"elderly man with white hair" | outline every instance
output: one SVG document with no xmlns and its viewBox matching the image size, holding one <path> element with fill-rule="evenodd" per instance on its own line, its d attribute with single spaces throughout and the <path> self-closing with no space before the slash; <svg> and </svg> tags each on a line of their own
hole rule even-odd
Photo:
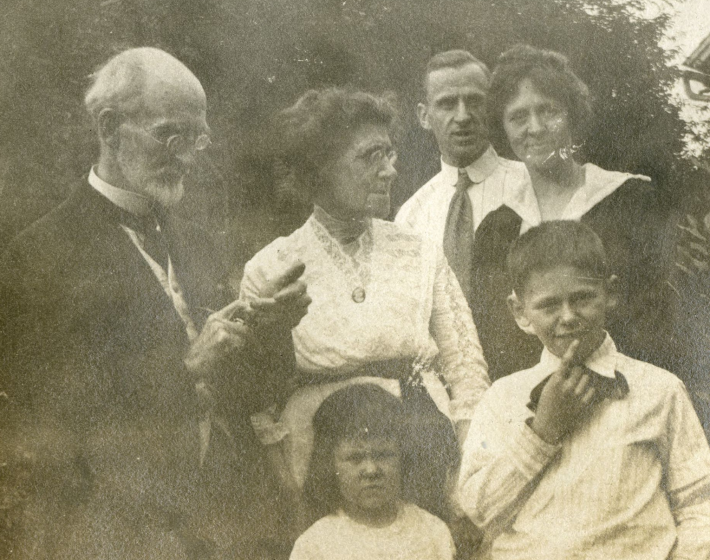
<svg viewBox="0 0 710 560">
<path fill-rule="evenodd" d="M 206 96 L 198 79 L 179 60 L 156 48 L 135 48 L 116 55 L 97 71 L 85 99 L 100 140 L 100 157 L 87 178 L 64 203 L 19 235 L 8 247 L 0 262 L 0 393 L 3 397 L 0 490 L 7 522 L 0 531 L 0 545 L 16 559 L 108 558 L 137 559 L 259 558 L 259 541 L 269 538 L 267 506 L 274 504 L 259 473 L 258 446 L 252 446 L 246 423 L 251 412 L 273 399 L 271 373 L 284 375 L 293 357 L 289 331 L 305 313 L 309 302 L 298 264 L 273 281 L 261 298 L 247 304 L 234 298 L 227 289 L 228 263 L 214 262 L 217 254 L 204 232 L 171 216 L 171 210 L 183 197 L 184 179 L 210 141 L 206 115 Z"/>
</svg>

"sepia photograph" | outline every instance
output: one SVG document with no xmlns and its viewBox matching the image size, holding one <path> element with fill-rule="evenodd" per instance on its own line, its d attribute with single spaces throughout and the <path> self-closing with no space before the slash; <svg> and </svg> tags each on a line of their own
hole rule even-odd
<svg viewBox="0 0 710 560">
<path fill-rule="evenodd" d="M 710 560 L 710 0 L 0 0 L 0 560 Z"/>
</svg>

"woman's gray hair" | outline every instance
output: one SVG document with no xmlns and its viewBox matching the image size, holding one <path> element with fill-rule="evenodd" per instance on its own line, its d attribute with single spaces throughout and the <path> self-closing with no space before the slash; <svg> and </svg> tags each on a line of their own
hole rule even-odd
<svg viewBox="0 0 710 560">
<path fill-rule="evenodd" d="M 280 112 L 275 118 L 274 137 L 277 149 L 277 159 L 292 172 L 298 189 L 305 198 L 311 200 L 320 188 L 319 174 L 323 166 L 341 154 L 351 140 L 352 134 L 365 124 L 383 125 L 391 132 L 397 117 L 394 94 L 389 93 L 379 96 L 361 91 L 339 88 L 328 88 L 319 90 L 310 90 L 303 94 L 294 105 Z"/>
</svg>

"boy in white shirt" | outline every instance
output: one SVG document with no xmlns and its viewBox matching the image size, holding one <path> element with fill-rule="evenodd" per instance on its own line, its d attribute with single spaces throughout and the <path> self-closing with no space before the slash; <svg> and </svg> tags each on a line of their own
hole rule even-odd
<svg viewBox="0 0 710 560">
<path fill-rule="evenodd" d="M 539 365 L 496 381 L 476 409 L 465 446 L 459 483 L 460 503 L 472 521 L 486 532 L 489 556 L 496 560 L 542 559 L 697 560 L 710 558 L 710 449 L 682 382 L 667 371 L 619 354 L 604 328 L 607 311 L 614 307 L 616 278 L 609 273 L 602 243 L 590 228 L 578 222 L 546 222 L 522 235 L 511 249 L 507 262 L 514 289 L 508 302 L 520 328 L 538 337 L 545 346 Z"/>
</svg>

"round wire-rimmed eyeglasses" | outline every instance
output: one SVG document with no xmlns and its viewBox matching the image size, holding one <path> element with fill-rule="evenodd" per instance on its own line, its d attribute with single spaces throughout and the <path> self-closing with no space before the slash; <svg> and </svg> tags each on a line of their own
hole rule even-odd
<svg viewBox="0 0 710 560">
<path fill-rule="evenodd" d="M 164 145 L 171 154 L 176 155 L 182 155 L 190 151 L 195 151 L 200 152 L 209 147 L 212 142 L 210 136 L 205 133 L 200 134 L 195 137 L 194 141 L 187 135 L 180 133 L 170 135 L 167 139 L 163 140 L 159 139 L 149 130 L 132 123 L 134 127 L 141 131 L 146 135 L 159 144 Z"/>
</svg>

